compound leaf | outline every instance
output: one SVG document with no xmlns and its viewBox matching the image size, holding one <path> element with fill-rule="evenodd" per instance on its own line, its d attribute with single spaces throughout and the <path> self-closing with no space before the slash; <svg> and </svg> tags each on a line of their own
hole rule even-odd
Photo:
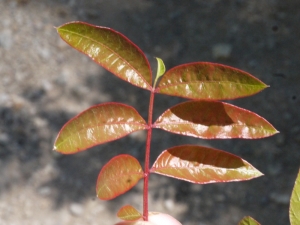
<svg viewBox="0 0 300 225">
<path fill-rule="evenodd" d="M 142 216 L 142 214 L 136 209 L 132 206 L 130 205 L 126 205 L 124 206 L 118 211 L 117 216 L 121 219 L 127 221 L 134 221 L 140 219 Z"/>
<path fill-rule="evenodd" d="M 238 69 L 223 65 L 205 62 L 196 62 L 177 66 L 167 71 L 161 79 L 157 88 L 155 91 L 158 93 L 187 98 L 192 99 L 220 100 L 244 97 L 255 94 L 260 91 L 261 91 L 268 86 L 248 73 L 245 72 Z"/>
<path fill-rule="evenodd" d="M 260 225 L 260 223 L 259 223 L 251 217 L 250 216 L 246 216 L 248 217 L 245 217 L 240 221 L 238 225 Z"/>
<path fill-rule="evenodd" d="M 147 125 L 145 121 L 138 113 L 135 109 L 130 106 L 118 103 L 106 103 L 102 104 L 96 105 L 84 111 L 66 123 L 60 131 L 54 145 L 54 150 L 66 154 L 70 154 L 85 150 L 90 147 L 118 139 L 135 131 L 146 129 Z"/>
<path fill-rule="evenodd" d="M 71 22 L 58 27 L 57 30 L 61 38 L 71 46 L 81 52 L 85 54 L 112 73 L 124 80 L 136 86 L 150 90 L 152 86 L 152 75 L 149 63 L 144 54 L 139 48 L 126 37 L 124 35 L 109 28 L 91 25 L 83 22 Z"/>
<path fill-rule="evenodd" d="M 109 200 L 114 198 L 124 193 L 129 190 L 136 185 L 139 180 L 144 177 L 144 174 L 141 166 L 137 159 L 129 155 L 125 154 L 121 154 L 113 158 L 104 166 L 100 172 L 98 177 L 96 189 L 97 197 L 103 200 Z"/>
<path fill-rule="evenodd" d="M 278 132 L 272 125 L 263 118 L 254 113 L 227 103 L 212 101 L 200 100 L 198 101 L 190 101 L 179 104 L 167 110 L 158 118 L 153 127 L 162 129 L 173 133 L 207 139 L 222 138 L 222 139 L 231 138 L 245 138 L 250 139 L 268 137 Z"/>
<path fill-rule="evenodd" d="M 195 183 L 202 184 L 220 182 L 240 181 L 252 179 L 264 175 L 256 169 L 249 163 L 239 157 L 221 150 L 201 146 L 187 145 L 183 145 L 181 146 L 177 146 L 163 151 L 156 161 L 151 169 L 151 172 L 175 178 Z"/>
<path fill-rule="evenodd" d="M 300 170 L 297 176 L 290 201 L 290 206 L 289 213 L 290 221 L 291 225 L 299 225 L 300 223 Z"/>
</svg>

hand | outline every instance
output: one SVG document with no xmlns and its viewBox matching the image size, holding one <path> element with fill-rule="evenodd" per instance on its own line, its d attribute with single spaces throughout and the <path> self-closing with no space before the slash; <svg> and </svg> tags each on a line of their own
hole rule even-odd
<svg viewBox="0 0 300 225">
<path fill-rule="evenodd" d="M 167 214 L 155 212 L 150 212 L 149 214 L 148 221 L 138 220 L 139 221 L 127 222 L 121 222 L 114 225 L 182 225 L 181 223 L 171 216 Z"/>
</svg>

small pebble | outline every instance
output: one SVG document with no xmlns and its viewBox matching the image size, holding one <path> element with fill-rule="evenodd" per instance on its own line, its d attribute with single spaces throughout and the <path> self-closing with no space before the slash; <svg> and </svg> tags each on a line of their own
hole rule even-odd
<svg viewBox="0 0 300 225">
<path fill-rule="evenodd" d="M 277 134 L 276 137 L 276 142 L 277 146 L 281 146 L 285 143 L 285 139 L 286 139 L 284 134 Z"/>
<path fill-rule="evenodd" d="M 212 49 L 212 54 L 214 59 L 226 59 L 230 58 L 230 57 L 232 50 L 232 46 L 228 44 L 223 43 L 219 43 L 219 44 L 214 45 Z"/>
<path fill-rule="evenodd" d="M 83 208 L 81 204 L 77 203 L 72 203 L 70 206 L 70 211 L 73 216 L 78 216 L 82 215 L 83 211 Z"/>
<path fill-rule="evenodd" d="M 275 176 L 279 175 L 282 170 L 281 166 L 279 165 L 274 164 L 270 164 L 267 168 L 268 172 L 271 176 Z"/>
<path fill-rule="evenodd" d="M 168 199 L 164 201 L 164 204 L 167 210 L 168 209 L 169 211 L 173 211 L 175 206 L 175 204 L 173 200 L 172 199 Z"/>
<path fill-rule="evenodd" d="M 276 203 L 281 204 L 288 205 L 290 201 L 290 195 L 286 194 L 272 193 L 271 192 L 270 199 L 272 200 Z"/>
<path fill-rule="evenodd" d="M 219 202 L 223 202 L 227 199 L 226 198 L 223 194 L 218 194 L 214 196 L 216 201 Z"/>
<path fill-rule="evenodd" d="M 8 30 L 3 30 L 0 34 L 0 47 L 1 45 L 4 49 L 9 50 L 13 44 L 13 39 L 11 30 L 6 29 Z"/>
<path fill-rule="evenodd" d="M 51 188 L 47 186 L 43 186 L 45 187 L 41 187 L 38 191 L 40 195 L 45 196 L 49 196 L 51 193 Z"/>
<path fill-rule="evenodd" d="M 6 144 L 9 143 L 10 139 L 8 135 L 5 133 L 1 133 L 0 136 L 0 143 Z"/>
</svg>

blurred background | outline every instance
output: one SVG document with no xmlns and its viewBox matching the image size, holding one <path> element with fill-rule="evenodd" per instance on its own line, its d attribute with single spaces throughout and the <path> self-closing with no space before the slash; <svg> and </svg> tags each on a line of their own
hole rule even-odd
<svg viewBox="0 0 300 225">
<path fill-rule="evenodd" d="M 62 125 L 75 115 L 92 105 L 109 101 L 122 102 L 136 107 L 143 117 L 147 119 L 148 93 L 117 78 L 60 40 L 54 27 L 70 21 L 78 20 L 112 28 L 124 34 L 144 51 L 155 68 L 154 57 L 161 57 L 168 68 L 185 63 L 199 61 L 210 61 L 229 65 L 249 72 L 271 87 L 252 97 L 231 101 L 232 103 L 258 113 L 274 125 L 281 132 L 273 137 L 257 140 L 205 140 L 183 137 L 158 130 L 154 131 L 152 145 L 152 163 L 163 149 L 182 144 L 198 144 L 222 149 L 242 157 L 264 173 L 264 177 L 244 182 L 201 185 L 196 185 L 156 175 L 151 175 L 150 188 L 150 210 L 169 213 L 186 225 L 235 225 L 245 216 L 250 215 L 263 224 L 283 225 L 289 223 L 288 214 L 289 200 L 300 163 L 300 62 L 300 0 L 227 0 L 191 0 L 187 1 L 173 0 L 47 0 L 0 0 L 0 225 L 97 225 L 111 225 L 118 221 L 115 214 L 122 205 L 131 204 L 142 211 L 142 182 L 127 193 L 111 201 L 101 201 L 96 198 L 95 187 L 97 176 L 103 165 L 116 154 L 125 153 L 135 156 L 143 163 L 146 133 L 138 132 L 113 142 L 98 146 L 78 154 L 64 156 L 52 151 L 54 140 Z M 183 99 L 159 95 L 155 99 L 154 119 L 170 106 L 183 101 Z"/>
</svg>

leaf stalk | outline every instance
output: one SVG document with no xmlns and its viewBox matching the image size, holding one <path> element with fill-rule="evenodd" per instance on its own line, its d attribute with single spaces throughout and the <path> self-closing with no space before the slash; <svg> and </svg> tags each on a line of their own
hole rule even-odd
<svg viewBox="0 0 300 225">
<path fill-rule="evenodd" d="M 148 186 L 150 171 L 149 164 L 150 166 L 150 149 L 151 145 L 152 129 L 152 124 L 153 110 L 155 89 L 153 88 L 152 87 L 151 91 L 149 103 L 148 116 L 148 130 L 146 144 L 145 158 L 144 171 L 144 181 L 143 200 L 143 217 L 144 221 L 148 221 Z"/>
</svg>

